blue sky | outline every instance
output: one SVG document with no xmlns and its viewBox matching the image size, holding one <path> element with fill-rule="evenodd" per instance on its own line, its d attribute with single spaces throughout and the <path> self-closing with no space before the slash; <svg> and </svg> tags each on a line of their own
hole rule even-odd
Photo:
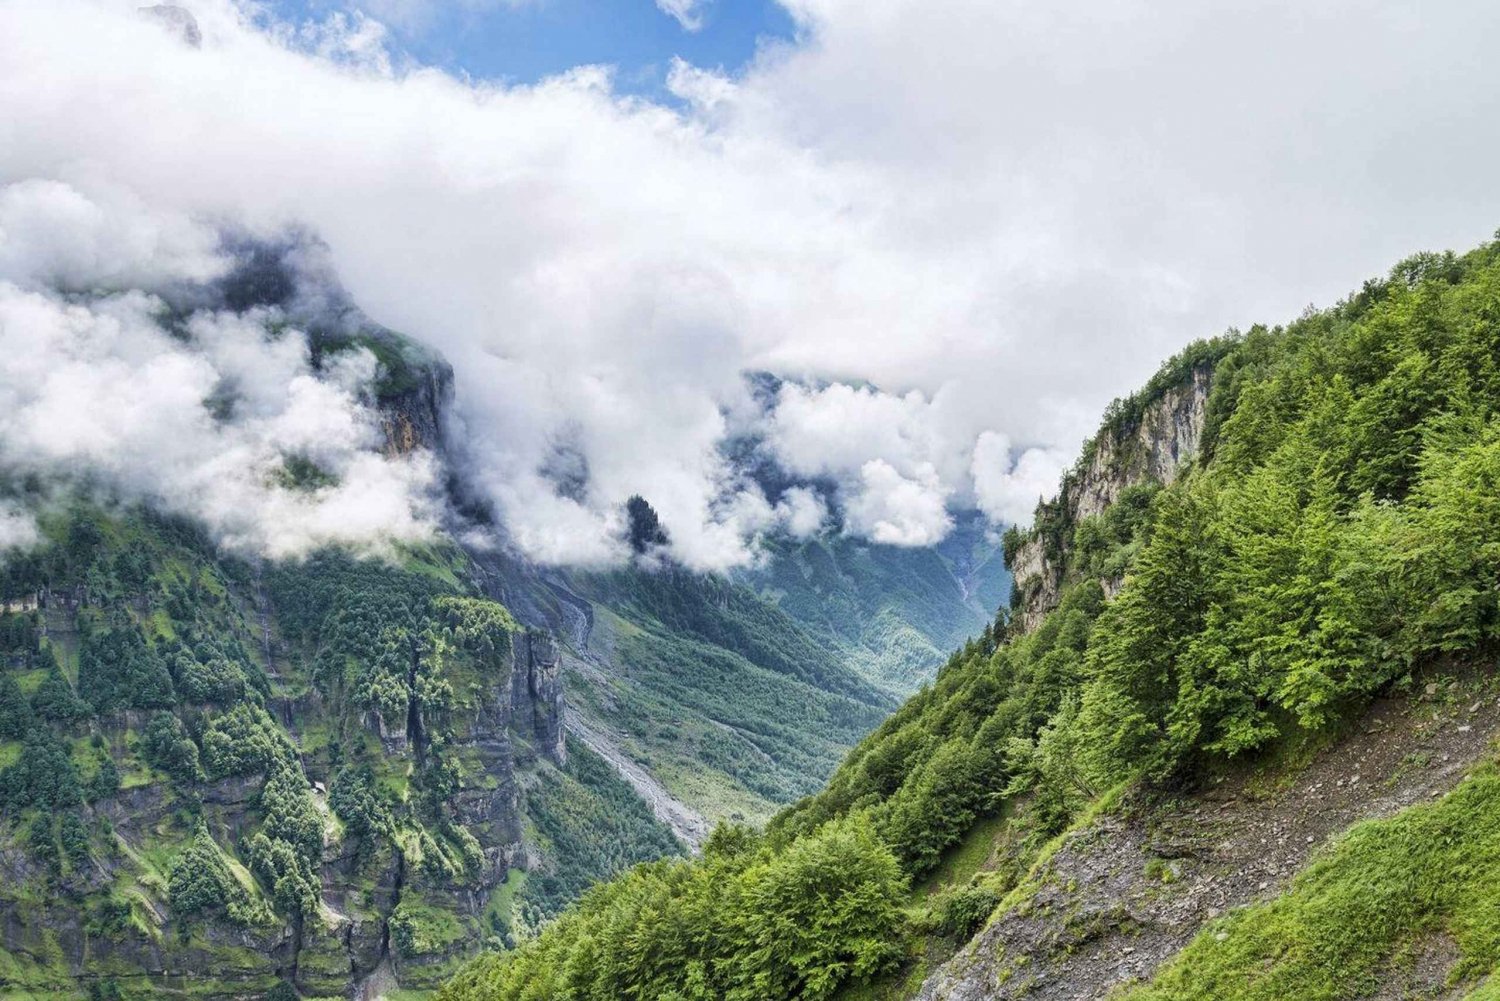
<svg viewBox="0 0 1500 1001">
<path fill-rule="evenodd" d="M 396 47 L 422 62 L 482 78 L 528 83 L 582 64 L 608 64 L 618 67 L 617 86 L 620 91 L 660 96 L 662 82 L 674 56 L 699 66 L 734 71 L 750 60 L 763 39 L 793 39 L 796 25 L 776 0 L 711 0 L 701 5 L 701 26 L 692 32 L 650 0 L 533 0 L 471 4 L 442 0 L 421 4 L 387 0 L 385 10 L 423 8 L 416 16 L 385 17 Z M 360 9 L 379 14 L 381 2 L 359 4 L 348 0 L 274 0 L 267 6 L 287 20 L 320 19 L 335 11 Z"/>
</svg>

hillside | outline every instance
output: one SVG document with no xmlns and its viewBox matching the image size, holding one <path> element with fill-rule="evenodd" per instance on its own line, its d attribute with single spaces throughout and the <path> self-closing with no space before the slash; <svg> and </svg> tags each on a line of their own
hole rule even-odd
<svg viewBox="0 0 1500 1001">
<path fill-rule="evenodd" d="M 862 998 L 1098 997 L 1129 984 L 1139 998 L 1487 996 L 1500 955 L 1492 750 L 1497 690 L 1491 664 L 1500 618 L 1494 587 L 1500 565 L 1500 243 L 1462 255 L 1417 255 L 1331 309 L 1191 347 L 1136 396 L 1118 403 L 1031 531 L 1010 533 L 1006 550 L 1017 580 L 1010 609 L 847 757 L 824 790 L 779 814 L 764 832 L 722 828 L 697 861 L 658 862 L 591 891 L 578 906 L 518 952 L 480 959 L 442 992 L 451 1001 L 531 997 Z"/>
</svg>

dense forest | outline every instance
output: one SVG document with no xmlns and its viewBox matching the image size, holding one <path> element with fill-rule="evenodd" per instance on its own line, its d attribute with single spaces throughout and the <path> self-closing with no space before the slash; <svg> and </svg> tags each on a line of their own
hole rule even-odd
<svg viewBox="0 0 1500 1001">
<path fill-rule="evenodd" d="M 961 941 L 1025 885 L 1027 866 L 1050 852 L 1050 838 L 1134 788 L 1188 790 L 1233 764 L 1282 752 L 1336 729 L 1379 693 L 1402 688 L 1423 665 L 1474 660 L 1492 649 L 1500 619 L 1500 242 L 1461 256 L 1428 253 L 1408 259 L 1339 304 L 1276 328 L 1259 327 L 1192 347 L 1139 395 L 1110 408 L 1109 427 L 1126 427 L 1156 395 L 1199 364 L 1214 368 L 1197 463 L 1170 484 L 1138 483 L 1101 515 L 1078 522 L 1038 519 L 1066 564 L 1060 604 L 1034 631 L 1014 629 L 1007 611 L 849 755 L 825 789 L 782 812 L 763 832 L 721 827 L 698 860 L 653 863 L 596 889 L 531 943 L 477 960 L 442 992 L 447 1001 L 610 998 L 825 998 L 862 983 L 905 975 L 931 936 Z M 1378 955 L 1432 924 L 1455 921 L 1463 971 L 1487 971 L 1500 962 L 1493 915 L 1493 774 L 1482 773 L 1441 806 L 1361 830 L 1276 906 L 1249 912 L 1174 966 L 1144 997 L 1261 996 L 1338 996 Z M 1018 862 L 932 894 L 912 894 L 977 824 L 1008 825 Z M 1358 919 L 1344 871 L 1370 877 L 1384 907 L 1378 921 Z"/>
</svg>

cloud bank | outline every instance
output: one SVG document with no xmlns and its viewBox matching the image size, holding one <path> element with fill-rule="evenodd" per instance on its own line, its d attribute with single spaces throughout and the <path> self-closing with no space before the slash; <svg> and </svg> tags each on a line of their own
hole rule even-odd
<svg viewBox="0 0 1500 1001">
<path fill-rule="evenodd" d="M 107 501 L 141 501 L 200 520 L 226 547 L 246 553 L 288 557 L 328 543 L 369 547 L 428 538 L 436 527 L 436 469 L 432 455 L 384 456 L 378 416 L 369 403 L 378 363 L 366 348 L 342 352 L 314 371 L 306 337 L 275 311 L 194 311 L 184 319 L 158 297 L 141 290 L 205 282 L 225 271 L 216 234 L 181 218 L 149 212 L 128 196 L 102 204 L 57 181 L 28 181 L 0 188 L 0 468 L 11 474 L 61 477 Z M 27 544 L 37 538 L 31 512 L 9 501 L 0 508 L 0 548 Z M 297 483 L 287 470 L 298 462 L 319 472 L 314 482 Z"/>
<path fill-rule="evenodd" d="M 1186 340 L 1329 301 L 1414 248 L 1474 244 L 1500 219 L 1491 170 L 1500 142 L 1492 124 L 1500 96 L 1484 44 L 1500 27 L 1500 8 L 1475 2 L 1416 11 L 1370 0 L 1265 0 L 1223 8 L 1190 3 L 981 4 L 955 0 L 787 0 L 804 41 L 772 49 L 734 78 L 682 64 L 671 75 L 675 107 L 615 94 L 607 68 L 589 67 L 531 86 L 498 86 L 391 64 L 369 23 L 349 18 L 312 31 L 253 22 L 230 0 L 194 1 L 204 43 L 196 50 L 136 13 L 134 0 L 11 0 L 0 9 L 0 183 L 65 185 L 81 198 L 135 206 L 103 223 L 76 205 L 66 246 L 31 237 L 14 274 L 129 288 L 153 267 L 188 273 L 205 259 L 192 227 L 229 225 L 267 234 L 304 226 L 327 242 L 336 273 L 374 319 L 435 345 L 452 361 L 473 474 L 517 543 L 539 559 L 591 563 L 619 558 L 619 505 L 634 492 L 652 500 L 685 564 L 714 568 L 750 559 L 757 533 L 823 523 L 812 494 L 769 499 L 726 459 L 722 445 L 752 421 L 789 471 L 832 482 L 846 530 L 901 545 L 940 539 L 954 510 L 975 506 L 997 521 L 1022 520 L 1114 396 L 1129 391 Z M 792 376 L 769 413 L 749 397 L 744 371 Z M 120 300 L 106 322 L 133 327 L 139 317 Z"/>
</svg>

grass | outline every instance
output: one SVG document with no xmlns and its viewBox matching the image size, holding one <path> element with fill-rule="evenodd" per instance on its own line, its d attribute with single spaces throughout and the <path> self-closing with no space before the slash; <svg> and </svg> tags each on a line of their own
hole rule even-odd
<svg viewBox="0 0 1500 1001">
<path fill-rule="evenodd" d="M 936 869 L 914 888 L 914 897 L 929 896 L 945 888 L 965 884 L 981 871 L 994 853 L 996 845 L 1011 819 L 1008 807 L 1000 813 L 978 819 L 961 841 L 945 852 Z"/>
<path fill-rule="evenodd" d="M 1462 955 L 1452 974 L 1455 983 L 1474 981 L 1500 965 L 1500 768 L 1488 762 L 1440 801 L 1411 808 L 1392 818 L 1358 824 L 1332 845 L 1278 899 L 1233 913 L 1207 926 L 1153 983 L 1121 994 L 1121 1001 L 1282 1001 L 1286 999 L 1327 999 L 1363 996 L 1387 980 L 1415 940 L 1438 933 L 1450 935 Z M 1473 999 L 1500 999 L 1500 987 L 1486 984 L 1469 996 Z"/>
</svg>

